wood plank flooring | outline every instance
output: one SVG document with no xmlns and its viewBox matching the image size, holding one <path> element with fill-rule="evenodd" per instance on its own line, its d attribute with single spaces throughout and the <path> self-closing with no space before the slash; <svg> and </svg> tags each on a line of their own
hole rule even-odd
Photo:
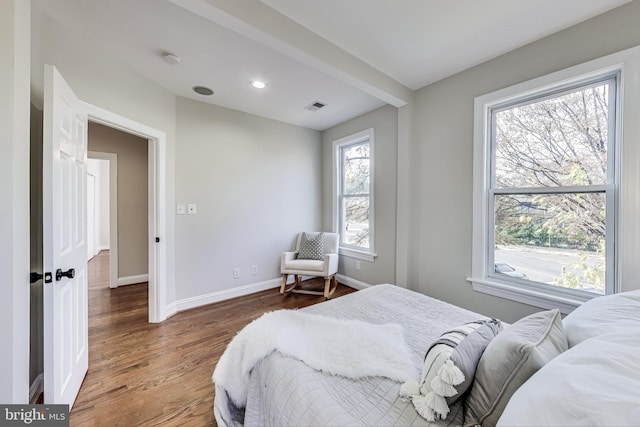
<svg viewBox="0 0 640 427">
<path fill-rule="evenodd" d="M 276 288 L 258 293 L 182 312 L 159 324 L 148 324 L 147 298 L 147 283 L 126 286 L 115 289 L 108 288 L 108 251 L 103 251 L 89 262 L 89 369 L 70 416 L 70 426 L 211 426 L 216 424 L 213 415 L 213 389 L 211 377 L 215 365 L 230 340 L 244 325 L 268 311 L 283 308 L 299 308 L 321 302 L 325 298 L 306 295 L 280 295 Z M 339 297 L 355 290 L 340 284 L 333 297 Z"/>
</svg>

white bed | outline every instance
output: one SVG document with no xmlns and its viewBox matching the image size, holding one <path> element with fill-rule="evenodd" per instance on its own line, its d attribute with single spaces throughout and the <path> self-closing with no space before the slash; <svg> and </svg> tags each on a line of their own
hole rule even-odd
<svg viewBox="0 0 640 427">
<path fill-rule="evenodd" d="M 451 405 L 449 415 L 444 419 L 430 423 L 419 415 L 411 402 L 399 397 L 401 382 L 381 377 L 372 377 L 355 380 L 325 373 L 311 368 L 303 362 L 275 351 L 251 369 L 246 407 L 239 408 L 232 404 L 225 390 L 215 384 L 214 416 L 220 426 L 362 426 L 366 425 L 405 426 L 465 426 L 465 399 L 460 399 Z M 400 324 L 404 329 L 404 336 L 416 372 L 420 372 L 427 348 L 442 334 L 454 327 L 487 317 L 447 303 L 391 285 L 378 285 L 373 287 L 303 309 L 307 312 L 343 319 L 357 319 L 376 324 Z M 567 408 L 572 408 L 571 402 L 567 403 L 567 395 L 554 396 L 554 390 L 563 390 L 553 383 L 566 384 L 558 376 L 553 360 L 535 374 L 522 388 L 527 394 L 515 393 L 513 405 L 509 402 L 498 425 L 580 425 L 566 422 L 572 415 L 562 418 Z M 623 376 L 631 377 L 622 388 L 623 392 L 632 389 L 640 390 L 640 364 L 637 353 L 640 348 L 640 290 L 624 301 L 631 301 L 625 310 L 617 310 L 618 315 L 625 322 L 625 329 L 633 338 L 629 353 L 635 355 L 628 365 L 622 368 Z M 575 315 L 577 326 L 570 319 L 564 323 L 576 338 L 576 343 L 569 337 L 568 343 L 577 347 L 561 354 L 565 359 L 573 353 L 580 359 L 580 342 L 589 340 L 594 335 L 600 340 L 617 327 L 613 324 L 605 331 L 594 327 L 591 334 L 579 326 L 589 324 L 590 313 L 603 304 L 609 307 L 612 296 L 594 300 Z M 624 401 L 610 418 L 618 425 L 636 425 L 640 417 L 640 392 Z M 614 425 L 605 423 L 607 416 L 601 416 L 591 425 Z M 578 413 L 585 400 L 575 396 L 574 400 Z M 619 334 L 613 347 L 619 354 L 621 345 Z M 536 399 L 548 406 L 542 409 L 535 406 Z M 481 425 L 496 425 L 488 417 Z M 601 312 L 604 308 L 594 314 L 595 318 L 608 315 Z M 594 399 L 593 395 L 607 390 L 596 390 L 587 398 Z M 577 369 L 577 378 L 587 374 Z M 587 422 L 590 418 L 582 417 L 580 422 Z M 569 359 L 574 365 L 579 362 Z M 630 410 L 636 405 L 635 413 Z"/>
<path fill-rule="evenodd" d="M 434 425 L 427 422 L 418 415 L 410 402 L 402 400 L 399 396 L 400 383 L 385 378 L 377 377 L 357 381 L 330 375 L 311 369 L 302 362 L 275 352 L 252 370 L 246 409 L 244 413 L 228 409 L 229 402 L 224 391 L 216 388 L 214 411 L 219 425 L 274 426 L 350 425 L 421 426 Z M 428 345 L 452 326 L 486 317 L 461 308 L 396 286 L 386 284 L 376 286 L 303 309 L 312 313 L 334 316 L 343 319 L 358 319 L 374 323 L 397 323 L 404 327 L 406 341 L 412 353 L 413 361 L 418 373 Z M 451 409 L 450 418 L 436 425 L 462 425 L 461 404 Z"/>
</svg>

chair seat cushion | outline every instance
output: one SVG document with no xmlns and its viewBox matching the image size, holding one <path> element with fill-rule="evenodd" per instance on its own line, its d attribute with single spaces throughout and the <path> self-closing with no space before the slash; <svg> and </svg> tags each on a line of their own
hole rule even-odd
<svg viewBox="0 0 640 427">
<path fill-rule="evenodd" d="M 324 261 L 305 259 L 293 259 L 285 262 L 285 269 L 288 270 L 320 271 L 321 273 L 324 269 Z"/>
</svg>

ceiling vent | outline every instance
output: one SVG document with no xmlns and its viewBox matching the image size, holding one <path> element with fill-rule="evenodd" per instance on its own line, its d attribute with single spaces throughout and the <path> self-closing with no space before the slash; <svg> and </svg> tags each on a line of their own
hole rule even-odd
<svg viewBox="0 0 640 427">
<path fill-rule="evenodd" d="M 322 108 L 325 107 L 326 104 L 323 103 L 318 101 L 315 101 L 310 104 L 304 107 L 306 109 L 313 112 L 317 111 Z"/>
</svg>

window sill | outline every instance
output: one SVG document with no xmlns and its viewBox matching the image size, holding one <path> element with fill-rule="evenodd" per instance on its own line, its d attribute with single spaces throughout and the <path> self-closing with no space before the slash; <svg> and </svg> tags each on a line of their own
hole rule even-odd
<svg viewBox="0 0 640 427">
<path fill-rule="evenodd" d="M 583 303 L 590 299 L 589 297 L 558 295 L 521 287 L 514 285 L 486 279 L 467 278 L 475 291 L 518 302 L 545 309 L 549 309 L 558 308 L 562 314 L 568 314 Z"/>
<path fill-rule="evenodd" d="M 339 252 L 340 255 L 349 257 L 361 260 L 370 262 L 374 262 L 378 254 L 368 252 L 360 251 L 348 248 L 340 247 Z"/>
</svg>

